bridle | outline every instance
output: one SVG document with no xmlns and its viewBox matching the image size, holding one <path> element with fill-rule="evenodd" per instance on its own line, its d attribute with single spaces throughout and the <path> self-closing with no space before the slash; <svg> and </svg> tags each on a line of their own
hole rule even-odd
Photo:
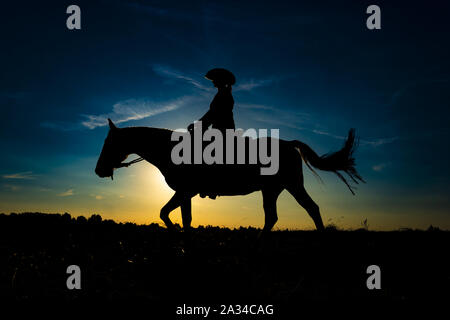
<svg viewBox="0 0 450 320">
<path fill-rule="evenodd" d="M 142 161 L 145 160 L 144 158 L 140 157 L 137 158 L 131 161 L 127 162 L 120 163 L 117 167 L 113 167 L 113 169 L 119 169 L 117 168 L 128 167 L 131 165 Z M 111 178 L 113 181 L 113 176 L 114 170 L 113 171 L 113 173 L 111 174 Z"/>
</svg>

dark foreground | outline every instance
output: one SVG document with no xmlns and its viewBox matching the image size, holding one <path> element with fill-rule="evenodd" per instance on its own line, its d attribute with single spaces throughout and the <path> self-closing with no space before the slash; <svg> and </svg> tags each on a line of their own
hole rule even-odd
<svg viewBox="0 0 450 320">
<path fill-rule="evenodd" d="M 158 225 L 140 226 L 103 221 L 98 217 L 73 219 L 69 215 L 15 214 L 0 216 L 0 294 L 2 301 L 13 300 L 123 300 L 144 301 L 149 306 L 169 306 L 172 315 L 177 305 L 236 304 L 275 304 L 280 312 L 291 306 L 301 307 L 310 300 L 351 301 L 377 302 L 434 299 L 445 302 L 450 296 L 450 263 L 449 255 L 450 233 L 433 229 L 426 231 L 413 231 L 409 230 L 390 232 L 350 231 L 328 231 L 324 233 L 309 231 L 274 231 L 263 245 L 255 246 L 258 229 L 243 229 L 233 230 L 211 227 L 193 229 L 192 242 L 186 242 L 181 233 L 175 238 Z M 68 290 L 66 286 L 67 275 L 66 270 L 69 265 L 78 265 L 81 269 L 81 290 Z M 378 265 L 381 269 L 381 290 L 369 290 L 365 284 L 369 275 L 365 272 L 369 265 Z"/>
</svg>

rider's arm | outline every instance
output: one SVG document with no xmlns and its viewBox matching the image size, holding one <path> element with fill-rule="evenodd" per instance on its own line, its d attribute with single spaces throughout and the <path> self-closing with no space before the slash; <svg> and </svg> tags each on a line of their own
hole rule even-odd
<svg viewBox="0 0 450 320">
<path fill-rule="evenodd" d="M 202 121 L 202 127 L 206 129 L 207 128 L 213 123 L 214 119 L 214 111 L 210 109 L 198 120 L 201 121 Z"/>
</svg>

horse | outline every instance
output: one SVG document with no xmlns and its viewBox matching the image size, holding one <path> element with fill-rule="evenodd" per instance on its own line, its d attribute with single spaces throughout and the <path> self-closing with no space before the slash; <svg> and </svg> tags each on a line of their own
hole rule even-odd
<svg viewBox="0 0 450 320">
<path fill-rule="evenodd" d="M 353 154 L 357 146 L 354 129 L 350 129 L 349 133 L 344 145 L 339 151 L 319 156 L 306 144 L 297 140 L 288 141 L 279 139 L 279 168 L 275 175 L 260 175 L 261 164 L 236 165 L 224 164 L 217 165 L 181 164 L 174 164 L 171 158 L 171 151 L 177 142 L 171 140 L 173 130 L 148 127 L 133 127 L 119 128 L 108 118 L 109 130 L 95 168 L 95 172 L 100 178 L 113 177 L 114 170 L 136 162 L 122 163 L 129 155 L 135 154 L 158 168 L 165 178 L 166 182 L 175 192 L 171 199 L 163 206 L 160 212 L 160 217 L 169 231 L 175 231 L 175 227 L 169 217 L 170 212 L 181 206 L 182 223 L 184 232 L 190 231 L 191 227 L 192 216 L 191 209 L 191 199 L 198 194 L 207 193 L 222 196 L 246 195 L 256 191 L 262 191 L 265 220 L 262 233 L 267 233 L 271 231 L 278 219 L 276 202 L 278 197 L 283 190 L 287 190 L 306 211 L 312 219 L 318 231 L 323 231 L 324 227 L 319 208 L 304 188 L 303 167 L 303 161 L 316 176 L 317 174 L 313 168 L 333 172 L 345 183 L 350 191 L 355 194 L 353 188 L 339 171 L 345 172 L 356 184 L 364 181 L 356 170 Z M 276 139 L 267 137 L 264 139 Z"/>
</svg>

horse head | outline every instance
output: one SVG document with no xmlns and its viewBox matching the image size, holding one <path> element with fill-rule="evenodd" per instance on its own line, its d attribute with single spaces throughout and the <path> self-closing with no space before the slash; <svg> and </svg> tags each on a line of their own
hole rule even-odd
<svg viewBox="0 0 450 320">
<path fill-rule="evenodd" d="M 108 120 L 110 129 L 106 138 L 100 155 L 96 165 L 95 172 L 100 178 L 109 177 L 113 178 L 114 169 L 120 167 L 121 162 L 127 158 L 127 155 L 122 149 L 120 141 L 119 132 L 121 129 L 117 128 L 113 122 L 109 118 Z"/>
</svg>

